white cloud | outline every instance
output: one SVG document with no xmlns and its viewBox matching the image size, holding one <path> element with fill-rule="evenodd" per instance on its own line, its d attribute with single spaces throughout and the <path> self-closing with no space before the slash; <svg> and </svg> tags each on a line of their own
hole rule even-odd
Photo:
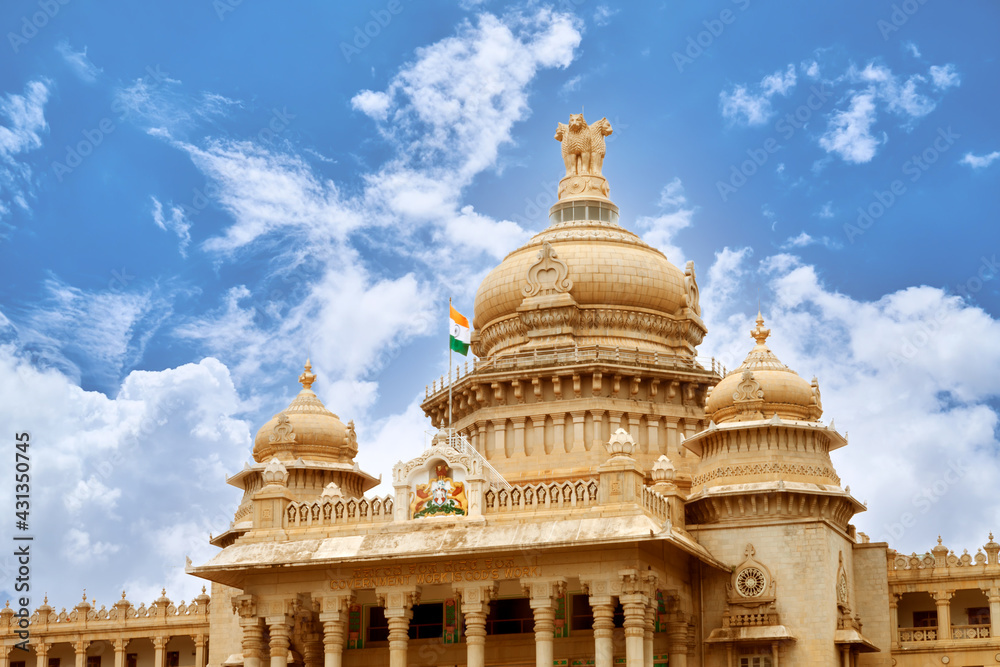
<svg viewBox="0 0 1000 667">
<path fill-rule="evenodd" d="M 189 244 L 191 239 L 190 232 L 191 223 L 187 220 L 184 211 L 179 207 L 171 207 L 169 220 L 164 216 L 162 203 L 155 197 L 152 197 L 153 205 L 153 218 L 155 223 L 160 229 L 174 233 L 179 238 L 179 251 L 182 256 L 186 257 L 186 249 Z"/>
<path fill-rule="evenodd" d="M 873 92 L 869 91 L 853 95 L 849 109 L 845 111 L 835 111 L 831 118 L 827 130 L 819 140 L 820 146 L 829 152 L 838 154 L 844 161 L 852 163 L 866 163 L 872 159 L 880 142 L 870 132 L 876 118 L 876 110 Z"/>
<path fill-rule="evenodd" d="M 728 120 L 750 126 L 764 125 L 773 115 L 771 98 L 776 95 L 786 96 L 794 87 L 796 83 L 795 65 L 789 64 L 785 71 L 779 70 L 764 77 L 759 84 L 749 87 L 742 84 L 734 86 L 731 92 L 720 91 L 720 100 L 723 117 Z"/>
<path fill-rule="evenodd" d="M 785 250 L 804 247 L 812 245 L 822 245 L 828 248 L 835 249 L 842 247 L 841 244 L 833 240 L 826 236 L 820 237 L 814 237 L 803 230 L 800 234 L 794 237 L 789 237 L 781 247 Z"/>
<path fill-rule="evenodd" d="M 21 344 L 32 350 L 44 363 L 53 365 L 75 378 L 85 377 L 102 387 L 116 386 L 124 372 L 140 359 L 147 343 L 171 310 L 166 301 L 149 290 L 128 289 L 126 284 L 133 277 L 126 273 L 119 278 L 112 277 L 107 290 L 87 291 L 73 287 L 53 278 L 45 281 L 45 298 L 27 313 L 19 330 Z"/>
<path fill-rule="evenodd" d="M 674 238 L 679 231 L 690 226 L 697 207 L 688 206 L 681 179 L 676 177 L 662 188 L 658 202 L 658 206 L 661 210 L 658 216 L 643 216 L 636 220 L 635 229 L 647 243 L 661 250 L 674 265 L 683 267 L 686 261 L 682 250 L 674 244 Z"/>
<path fill-rule="evenodd" d="M 579 90 L 583 78 L 582 75 L 575 75 L 566 81 L 560 88 L 560 94 L 565 96 L 572 92 Z"/>
<path fill-rule="evenodd" d="M 376 120 L 385 121 L 387 118 L 387 114 L 391 101 L 388 95 L 382 92 L 377 92 L 369 90 L 364 90 L 353 97 L 351 101 L 352 107 L 371 117 Z"/>
<path fill-rule="evenodd" d="M 971 152 L 966 153 L 960 161 L 960 164 L 964 164 L 976 169 L 981 169 L 987 167 L 999 158 L 1000 158 L 1000 151 L 994 151 L 990 153 L 980 156 L 975 155 Z"/>
<path fill-rule="evenodd" d="M 835 110 L 829 117 L 826 130 L 819 140 L 819 145 L 829 153 L 838 155 L 847 163 L 867 163 L 873 159 L 880 145 L 887 141 L 888 135 L 883 131 L 878 139 L 873 131 L 880 110 L 901 118 L 900 125 L 905 131 L 911 130 L 918 120 L 930 114 L 940 101 L 930 96 L 931 89 L 941 91 L 960 84 L 959 76 L 953 65 L 931 66 L 927 75 L 915 74 L 904 77 L 893 73 L 889 68 L 872 60 L 862 70 L 852 65 L 836 82 L 856 86 L 843 97 L 849 101 L 849 108 Z"/>
<path fill-rule="evenodd" d="M 620 12 L 620 9 L 612 9 L 607 5 L 597 5 L 593 18 L 595 24 L 602 27 L 608 25 L 612 17 Z"/>
<path fill-rule="evenodd" d="M 0 345 L 0 420 L 30 432 L 32 442 L 38 453 L 33 459 L 33 478 L 46 481 L 32 491 L 32 520 L 37 528 L 35 565 L 50 593 L 73 591 L 86 582 L 89 593 L 103 600 L 114 600 L 126 581 L 155 583 L 158 594 L 162 571 L 183 571 L 182 551 L 207 554 L 215 549 L 206 544 L 207 531 L 225 529 L 239 500 L 238 492 L 224 484 L 216 469 L 203 476 L 199 461 L 211 450 L 229 472 L 239 469 L 250 451 L 249 428 L 238 416 L 245 409 L 226 367 L 213 358 L 161 371 L 135 371 L 128 375 L 111 396 L 81 389 L 74 380 L 54 370 L 40 370 L 28 361 L 26 352 L 11 345 Z M 191 521 L 191 517 L 202 517 L 206 528 L 199 534 L 184 535 L 168 548 L 153 548 L 150 535 L 179 521 Z M 183 589 L 172 591 L 191 596 L 201 585 L 188 576 Z M 50 601 L 56 607 L 73 601 L 52 595 Z M 114 561 L 114 571 L 109 575 L 107 562 Z"/>
<path fill-rule="evenodd" d="M 959 86 L 961 82 L 960 77 L 953 64 L 947 64 L 943 66 L 931 66 L 929 71 L 934 87 L 938 89 L 944 89 L 954 86 Z"/>
<path fill-rule="evenodd" d="M 63 40 L 57 45 L 56 49 L 73 71 L 76 76 L 86 83 L 92 83 L 97 80 L 97 76 L 104 71 L 97 67 L 91 62 L 87 56 L 87 49 L 85 46 L 81 52 L 74 51 L 67 41 Z"/>
<path fill-rule="evenodd" d="M 754 266 L 744 257 L 730 253 L 717 259 L 703 290 L 710 334 L 700 353 L 715 356 L 732 369 L 741 362 L 753 344 L 746 332 L 752 325 L 759 289 L 767 326 L 773 330 L 768 343 L 780 359 L 806 378 L 818 374 L 826 421 L 835 418 L 839 431 L 850 431 L 850 446 L 833 453 L 838 473 L 857 498 L 869 501 L 869 509 L 852 521 L 875 540 L 888 539 L 893 549 L 923 551 L 940 532 L 954 545 L 974 547 L 1000 520 L 990 481 L 1000 475 L 996 430 L 1000 422 L 995 400 L 1000 394 L 1000 379 L 992 371 L 1000 362 L 1000 321 L 938 288 L 922 286 L 903 289 L 868 302 L 829 290 L 820 281 L 815 267 L 804 265 L 793 254 L 771 255 Z M 941 484 L 946 470 L 953 462 L 963 472 L 959 484 Z M 900 517 L 908 511 L 917 521 L 911 529 L 900 526 Z M 707 300 L 721 289 L 732 297 L 719 303 Z"/>
<path fill-rule="evenodd" d="M 920 58 L 921 54 L 916 44 L 911 41 L 907 41 L 902 44 L 903 48 L 915 58 Z"/>
<path fill-rule="evenodd" d="M 190 132 L 205 125 L 212 125 L 221 117 L 228 115 L 232 110 L 243 106 L 241 101 L 231 99 L 215 93 L 207 92 L 192 95 L 182 92 L 181 82 L 157 67 L 147 67 L 147 76 L 138 78 L 129 84 L 115 90 L 111 109 L 119 116 L 145 128 L 154 134 L 169 136 Z"/>
<path fill-rule="evenodd" d="M 92 565 L 106 561 L 108 556 L 121 551 L 121 545 L 105 542 L 92 542 L 89 533 L 75 528 L 70 528 L 66 535 L 66 542 L 63 552 L 64 556 L 78 565 Z"/>
<path fill-rule="evenodd" d="M 23 210 L 29 210 L 28 200 L 34 196 L 32 170 L 20 155 L 38 149 L 42 146 L 42 134 L 49 129 L 43 111 L 50 94 L 49 82 L 43 79 L 28 82 L 23 95 L 9 93 L 0 98 L 0 224 L 11 212 L 13 204 Z"/>
<path fill-rule="evenodd" d="M 66 509 L 72 514 L 78 513 L 85 505 L 90 504 L 101 506 L 109 515 L 113 517 L 112 513 L 121 495 L 121 489 L 111 489 L 104 484 L 95 476 L 91 475 L 86 481 L 80 479 L 74 488 L 64 495 L 63 500 Z"/>
<path fill-rule="evenodd" d="M 832 204 L 832 200 L 825 203 L 824 204 L 816 215 L 821 218 L 825 219 L 829 219 L 834 217 L 834 213 Z"/>
<path fill-rule="evenodd" d="M 819 64 L 816 60 L 812 60 L 807 63 L 802 63 L 801 67 L 806 75 L 807 76 L 813 79 L 819 78 L 820 72 Z"/>
</svg>

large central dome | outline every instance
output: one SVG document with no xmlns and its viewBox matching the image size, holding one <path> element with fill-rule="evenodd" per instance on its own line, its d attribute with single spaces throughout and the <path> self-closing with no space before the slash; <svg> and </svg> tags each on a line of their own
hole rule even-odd
<svg viewBox="0 0 1000 667">
<path fill-rule="evenodd" d="M 597 158 L 589 158 L 589 172 L 568 158 L 563 140 L 568 173 L 559 183 L 559 200 L 550 208 L 549 227 L 509 255 L 489 273 L 480 286 L 475 299 L 474 350 L 480 358 L 564 346 L 607 346 L 691 358 L 707 331 L 701 319 L 693 263 L 689 262 L 684 271 L 668 261 L 664 254 L 619 225 L 619 209 L 608 197 L 607 181 L 594 166 Z M 604 119 L 588 127 L 603 129 L 603 135 L 610 134 L 610 127 Z M 569 130 L 560 123 L 560 132 Z"/>
</svg>

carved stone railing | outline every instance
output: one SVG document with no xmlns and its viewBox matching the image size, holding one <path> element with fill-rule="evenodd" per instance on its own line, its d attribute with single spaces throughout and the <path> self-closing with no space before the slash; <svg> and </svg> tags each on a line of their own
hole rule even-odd
<svg viewBox="0 0 1000 667">
<path fill-rule="evenodd" d="M 669 505 L 667 499 L 655 491 L 647 487 L 643 487 L 642 492 L 642 498 L 643 508 L 648 512 L 662 521 L 665 522 L 670 519 Z"/>
<path fill-rule="evenodd" d="M 937 628 L 932 627 L 928 628 L 899 628 L 899 642 L 914 642 L 937 641 L 938 635 Z"/>
<path fill-rule="evenodd" d="M 981 625 L 951 625 L 951 640 L 968 640 L 987 639 L 991 637 L 989 624 Z M 926 628 L 899 628 L 899 642 L 921 642 L 938 641 L 938 630 L 935 626 Z"/>
<path fill-rule="evenodd" d="M 484 514 L 526 511 L 535 511 L 556 508 L 582 508 L 597 505 L 598 489 L 598 480 L 574 481 L 518 485 L 498 490 L 489 489 L 484 495 Z"/>
<path fill-rule="evenodd" d="M 990 625 L 951 625 L 952 639 L 958 640 L 990 638 Z"/>
<path fill-rule="evenodd" d="M 901 576 L 910 581 L 914 576 L 921 577 L 914 571 L 927 570 L 947 571 L 950 576 L 972 575 L 991 569 L 997 569 L 1000 564 L 1000 545 L 994 541 L 992 532 L 989 534 L 989 542 L 979 549 L 974 556 L 966 550 L 960 555 L 942 544 L 942 540 L 938 538 L 938 544 L 931 550 L 922 554 L 913 553 L 908 555 L 889 550 L 887 566 L 890 579 Z"/>
<path fill-rule="evenodd" d="M 775 625 L 779 624 L 779 617 L 777 612 L 751 613 L 731 613 L 727 610 L 723 617 L 723 627 L 750 627 Z"/>
<path fill-rule="evenodd" d="M 325 497 L 312 501 L 290 502 L 285 512 L 285 528 L 313 526 L 327 526 L 347 524 L 379 523 L 392 521 L 394 500 L 390 494 L 384 497 L 348 499 Z"/>
<path fill-rule="evenodd" d="M 459 367 L 452 378 L 441 377 L 425 389 L 425 398 L 446 390 L 450 380 L 455 382 L 474 371 L 497 371 L 518 370 L 581 363 L 603 362 L 660 369 L 692 370 L 703 371 L 706 366 L 719 378 L 725 377 L 727 369 L 713 357 L 709 358 L 700 357 L 690 358 L 666 355 L 648 351 L 610 346 L 593 345 L 543 349 L 506 355 L 499 355 L 485 359 L 474 360 L 471 369 L 467 362 L 464 368 Z"/>
</svg>

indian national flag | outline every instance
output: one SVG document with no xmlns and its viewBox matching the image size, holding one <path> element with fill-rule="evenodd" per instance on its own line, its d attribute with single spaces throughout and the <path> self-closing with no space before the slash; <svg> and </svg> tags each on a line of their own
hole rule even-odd
<svg viewBox="0 0 1000 667">
<path fill-rule="evenodd" d="M 450 349 L 463 355 L 467 355 L 470 342 L 470 330 L 467 318 L 461 314 L 450 305 Z"/>
</svg>

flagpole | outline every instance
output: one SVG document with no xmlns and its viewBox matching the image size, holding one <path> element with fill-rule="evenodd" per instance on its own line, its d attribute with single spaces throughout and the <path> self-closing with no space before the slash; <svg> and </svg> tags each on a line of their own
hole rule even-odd
<svg viewBox="0 0 1000 667">
<path fill-rule="evenodd" d="M 451 436 L 452 418 L 452 379 L 451 375 L 452 371 L 452 351 L 450 330 L 451 326 L 451 316 L 450 312 L 452 307 L 452 299 L 449 297 L 449 350 L 449 354 L 448 397 L 448 424 L 449 436 Z"/>
</svg>

